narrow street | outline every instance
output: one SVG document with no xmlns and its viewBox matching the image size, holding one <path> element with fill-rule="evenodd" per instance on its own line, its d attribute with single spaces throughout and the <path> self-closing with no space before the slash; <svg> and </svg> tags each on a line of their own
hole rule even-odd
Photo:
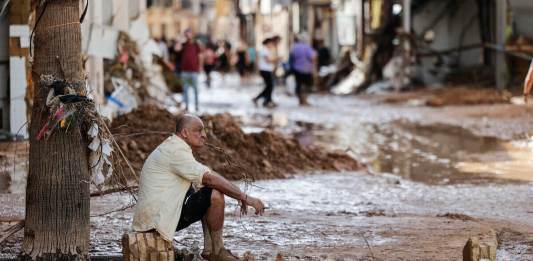
<svg viewBox="0 0 533 261">
<path fill-rule="evenodd" d="M 533 130 L 531 106 L 495 105 L 465 106 L 437 108 L 381 104 L 382 96 L 343 96 L 315 95 L 310 98 L 311 107 L 297 107 L 294 97 L 287 96 L 283 87 L 279 87 L 274 96 L 280 107 L 272 110 L 254 107 L 250 99 L 261 87 L 257 84 L 239 85 L 238 78 L 229 76 L 224 83 L 209 89 L 201 88 L 200 111 L 207 113 L 229 112 L 240 119 L 246 132 L 257 132 L 268 126 L 289 135 L 294 135 L 301 143 L 325 146 L 334 149 L 348 150 L 352 155 L 366 164 L 367 169 L 358 172 L 296 173 L 289 179 L 257 181 L 247 191 L 264 199 L 268 207 L 265 217 L 239 216 L 236 201 L 228 200 L 227 224 L 225 231 L 227 247 L 240 255 L 250 250 L 260 260 L 273 260 L 278 253 L 283 256 L 306 260 L 322 260 L 328 257 L 338 260 L 370 259 L 383 260 L 452 260 L 461 259 L 463 246 L 470 236 L 479 236 L 497 239 L 500 243 L 497 260 L 525 260 L 533 258 L 532 242 L 533 230 L 533 208 L 529 207 L 533 192 L 530 176 L 532 148 L 526 134 Z M 91 200 L 91 256 L 117 256 L 121 254 L 120 237 L 131 225 L 132 209 L 101 215 L 132 203 L 128 195 L 115 194 Z M 174 242 L 177 249 L 202 249 L 201 225 L 196 224 L 185 230 L 178 232 Z M 2 194 L 0 201 L 9 208 L 2 210 L 11 213 L 21 213 L 24 200 L 22 194 Z M 20 245 L 15 243 L 1 258 L 16 254 Z M 20 233 L 9 242 L 21 242 L 22 237 Z M 496 122 L 506 120 L 505 126 Z"/>
<path fill-rule="evenodd" d="M 0 110 L 0 260 L 241 261 L 433 260 L 496 261 L 533 260 L 533 77 L 533 0 L 187 0 L 0 0 Z"/>
</svg>

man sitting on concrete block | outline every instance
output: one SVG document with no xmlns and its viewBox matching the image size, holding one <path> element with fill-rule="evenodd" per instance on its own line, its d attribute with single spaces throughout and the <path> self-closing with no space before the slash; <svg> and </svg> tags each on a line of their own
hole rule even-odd
<svg viewBox="0 0 533 261">
<path fill-rule="evenodd" d="M 135 211 L 133 221 L 133 229 L 139 232 L 156 231 L 166 240 L 172 242 L 174 232 L 187 227 L 191 224 L 201 220 L 204 234 L 204 249 L 201 256 L 209 260 L 239 260 L 224 248 L 222 237 L 225 204 L 224 199 L 225 195 L 240 201 L 242 207 L 241 211 L 246 214 L 247 206 L 253 206 L 257 215 L 262 215 L 264 211 L 264 205 L 261 200 L 244 193 L 236 186 L 204 165 L 196 161 L 192 153 L 192 149 L 197 149 L 202 147 L 207 139 L 203 123 L 198 117 L 187 114 L 178 119 L 176 125 L 176 133 L 168 138 L 155 149 L 148 157 L 141 171 L 138 202 Z"/>
</svg>

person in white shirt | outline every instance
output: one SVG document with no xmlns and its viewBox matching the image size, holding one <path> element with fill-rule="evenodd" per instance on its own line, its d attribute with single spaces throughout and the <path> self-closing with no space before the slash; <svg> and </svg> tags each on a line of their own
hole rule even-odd
<svg viewBox="0 0 533 261">
<path fill-rule="evenodd" d="M 198 149 L 203 147 L 207 138 L 202 120 L 195 116 L 186 114 L 177 120 L 176 127 L 176 133 L 168 138 L 155 149 L 148 157 L 142 169 L 139 185 L 139 196 L 133 219 L 133 230 L 143 232 L 156 230 L 166 241 L 171 241 L 175 232 L 187 227 L 191 224 L 201 220 L 204 234 L 204 248 L 201 256 L 209 260 L 239 260 L 223 247 L 222 232 L 224 220 L 224 194 L 241 202 L 241 213 L 246 214 L 248 205 L 255 209 L 255 214 L 260 215 L 264 214 L 264 205 L 261 200 L 244 193 L 235 185 L 197 161 L 192 154 L 192 149 Z"/>
<path fill-rule="evenodd" d="M 273 38 L 267 38 L 262 42 L 263 46 L 258 53 L 258 66 L 260 74 L 265 84 L 265 87 L 261 93 L 254 98 L 252 100 L 256 106 L 259 100 L 263 97 L 263 106 L 270 108 L 276 107 L 276 105 L 272 99 L 272 95 L 274 87 L 274 70 L 276 65 L 279 60 L 276 56 L 275 48 L 276 44 L 276 40 Z"/>
</svg>

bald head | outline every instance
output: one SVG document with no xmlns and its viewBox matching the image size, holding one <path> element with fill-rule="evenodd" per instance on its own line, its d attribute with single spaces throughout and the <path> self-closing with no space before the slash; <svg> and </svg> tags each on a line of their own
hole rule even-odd
<svg viewBox="0 0 533 261">
<path fill-rule="evenodd" d="M 205 142 L 206 138 L 206 134 L 204 128 L 202 120 L 198 117 L 194 115 L 189 114 L 185 114 L 177 119 L 176 126 L 176 131 L 177 135 L 193 148 L 198 148 L 203 146 Z"/>
<path fill-rule="evenodd" d="M 202 124 L 202 120 L 198 117 L 194 115 L 190 114 L 184 114 L 177 119 L 176 124 L 176 132 L 179 133 L 183 130 L 186 129 L 190 128 L 192 125 L 201 124 Z"/>
</svg>

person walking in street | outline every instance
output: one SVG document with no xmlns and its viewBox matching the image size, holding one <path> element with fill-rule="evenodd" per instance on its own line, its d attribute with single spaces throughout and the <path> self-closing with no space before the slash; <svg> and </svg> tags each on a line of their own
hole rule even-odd
<svg viewBox="0 0 533 261">
<path fill-rule="evenodd" d="M 256 52 L 254 47 L 250 45 L 247 49 L 247 55 L 248 59 L 246 69 L 249 74 L 253 74 L 255 72 L 256 60 Z"/>
<path fill-rule="evenodd" d="M 313 85 L 313 75 L 316 71 L 316 53 L 313 49 L 308 42 L 308 37 L 306 33 L 300 33 L 296 38 L 296 42 L 290 52 L 291 68 L 296 80 L 296 93 L 298 97 L 300 106 L 308 106 L 309 104 L 307 100 L 307 94 L 311 89 Z"/>
<path fill-rule="evenodd" d="M 200 163 L 194 158 L 193 151 L 197 151 L 204 146 L 207 138 L 202 120 L 194 115 L 186 114 L 177 119 L 175 133 L 162 142 L 146 159 L 141 172 L 139 184 L 139 195 L 133 218 L 133 230 L 139 232 L 157 231 L 165 241 L 172 242 L 175 231 L 179 231 L 199 221 L 203 222 L 204 248 L 200 256 L 211 261 L 235 261 L 240 260 L 224 247 L 222 233 L 224 224 L 225 202 L 224 195 L 239 201 L 242 214 L 247 214 L 248 206 L 254 207 L 256 215 L 263 215 L 265 207 L 261 200 L 245 193 L 232 183 L 206 166 Z"/>
<path fill-rule="evenodd" d="M 265 86 L 262 92 L 252 100 L 257 107 L 258 100 L 263 99 L 263 106 L 269 108 L 273 108 L 277 106 L 272 99 L 272 95 L 274 87 L 274 70 L 276 65 L 279 60 L 275 53 L 275 41 L 271 38 L 267 38 L 262 42 L 263 46 L 258 53 L 258 66 L 260 74 L 264 82 Z"/>
<path fill-rule="evenodd" d="M 211 72 L 214 70 L 216 61 L 216 55 L 215 51 L 216 47 L 212 42 L 208 42 L 204 53 L 204 70 L 206 77 L 206 84 L 209 89 L 211 86 Z"/>
<path fill-rule="evenodd" d="M 198 82 L 198 77 L 200 70 L 202 67 L 202 53 L 200 45 L 194 41 L 194 37 L 193 33 L 191 29 L 186 29 L 184 34 L 186 39 L 184 44 L 177 45 L 178 50 L 175 51 L 180 52 L 180 62 L 181 78 L 183 85 L 183 99 L 185 103 L 186 109 L 188 112 L 190 108 L 189 95 L 189 90 L 192 89 L 194 93 L 195 111 L 198 111 L 199 107 L 198 101 L 199 97 Z"/>
<path fill-rule="evenodd" d="M 224 40 L 222 40 L 218 42 L 218 47 L 216 51 L 217 58 L 216 61 L 216 70 L 220 73 L 222 77 L 222 81 L 224 82 L 227 74 L 230 72 L 231 68 L 231 45 L 228 41 Z"/>
<path fill-rule="evenodd" d="M 246 73 L 246 67 L 248 59 L 247 56 L 247 45 L 245 41 L 243 40 L 242 39 L 236 49 L 237 59 L 236 66 L 235 64 L 238 73 L 242 80 L 247 76 Z"/>
</svg>

